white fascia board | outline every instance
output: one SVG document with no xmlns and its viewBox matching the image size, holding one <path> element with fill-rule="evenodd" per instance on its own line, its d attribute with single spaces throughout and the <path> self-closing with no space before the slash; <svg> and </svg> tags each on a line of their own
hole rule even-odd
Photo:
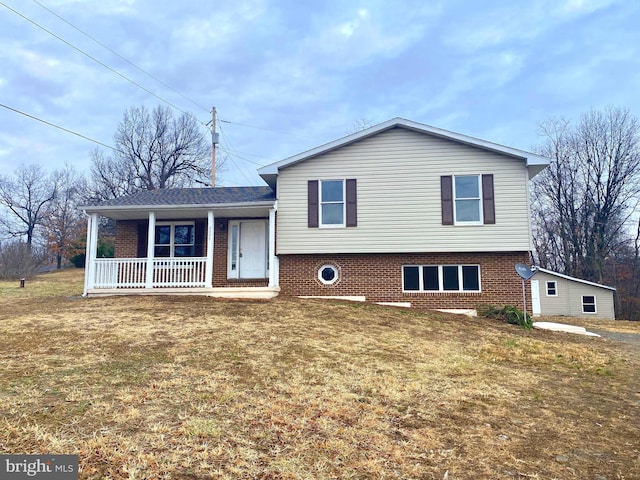
<svg viewBox="0 0 640 480">
<path fill-rule="evenodd" d="M 275 200 L 266 202 L 244 202 L 234 203 L 212 204 L 179 204 L 157 205 L 129 205 L 107 206 L 79 206 L 78 209 L 88 213 L 99 213 L 102 211 L 150 211 L 173 210 L 188 209 L 186 210 L 199 209 L 218 209 L 220 210 L 245 207 L 249 208 L 254 207 L 273 207 Z"/>
<path fill-rule="evenodd" d="M 278 174 L 279 169 L 292 165 L 376 134 L 395 127 L 403 127 L 418 132 L 432 135 L 476 147 L 514 157 L 525 161 L 525 166 L 541 166 L 540 170 L 550 163 L 550 159 L 536 154 L 465 135 L 397 117 L 356 133 L 341 138 L 315 148 L 287 158 L 258 169 L 258 174 L 264 179 Z"/>
<path fill-rule="evenodd" d="M 580 283 L 611 290 L 616 291 L 615 287 L 608 286 L 596 283 L 573 277 L 553 271 L 536 266 L 532 266 L 531 270 L 535 272 L 539 271 L 550 275 L 555 276 Z"/>
</svg>

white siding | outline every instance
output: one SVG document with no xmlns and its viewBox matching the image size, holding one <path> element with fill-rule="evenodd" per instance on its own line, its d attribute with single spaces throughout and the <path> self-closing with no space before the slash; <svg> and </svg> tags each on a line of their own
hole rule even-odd
<svg viewBox="0 0 640 480">
<path fill-rule="evenodd" d="M 606 319 L 615 319 L 613 291 L 609 289 L 586 284 L 559 277 L 542 272 L 535 273 L 534 278 L 540 281 L 540 293 L 541 315 L 546 316 L 557 315 L 579 317 L 592 317 Z M 596 297 L 596 313 L 583 313 L 582 308 L 582 295 L 592 296 Z M 557 297 L 546 296 L 546 281 L 557 281 Z"/>
<path fill-rule="evenodd" d="M 393 129 L 281 170 L 278 177 L 278 213 L 277 246 L 278 254 L 315 253 L 358 253 L 531 251 L 526 168 L 523 161 L 428 135 L 399 128 Z M 494 174 L 496 225 L 446 226 L 441 225 L 440 175 Z M 307 180 L 357 178 L 357 194 L 358 226 L 354 228 L 307 228 Z"/>
<path fill-rule="evenodd" d="M 615 319 L 614 308 L 613 291 L 576 282 L 570 282 L 571 284 L 569 303 L 569 316 L 593 317 L 607 319 Z M 582 308 L 582 295 L 596 296 L 596 313 L 583 313 Z"/>
<path fill-rule="evenodd" d="M 570 293 L 569 285 L 570 281 L 566 279 L 550 275 L 543 272 L 539 272 L 535 274 L 534 278 L 540 282 L 540 302 L 542 315 L 569 315 L 569 303 Z M 547 296 L 547 281 L 555 281 L 557 296 Z"/>
</svg>

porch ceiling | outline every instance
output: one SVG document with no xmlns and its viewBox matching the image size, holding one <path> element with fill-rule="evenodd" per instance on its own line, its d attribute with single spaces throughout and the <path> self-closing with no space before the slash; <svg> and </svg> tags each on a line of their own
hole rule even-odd
<svg viewBox="0 0 640 480">
<path fill-rule="evenodd" d="M 275 203 L 271 202 L 267 204 L 255 205 L 202 206 L 190 206 L 186 207 L 174 206 L 162 206 L 158 205 L 142 207 L 121 207 L 106 206 L 102 207 L 98 206 L 85 208 L 84 212 L 88 214 L 95 213 L 116 220 L 128 220 L 147 219 L 150 211 L 154 211 L 157 219 L 179 219 L 206 218 L 208 211 L 212 210 L 216 218 L 261 218 L 269 216 L 269 209 L 273 207 Z"/>
</svg>

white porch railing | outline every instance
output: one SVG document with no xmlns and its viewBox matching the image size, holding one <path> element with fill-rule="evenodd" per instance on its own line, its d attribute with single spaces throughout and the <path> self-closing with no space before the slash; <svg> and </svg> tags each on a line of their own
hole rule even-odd
<svg viewBox="0 0 640 480">
<path fill-rule="evenodd" d="M 206 281 L 205 274 L 207 257 L 183 257 L 181 258 L 153 258 L 153 280 L 151 288 L 170 287 L 206 287 Z M 92 288 L 144 288 L 148 287 L 146 283 L 147 258 L 102 258 L 95 260 L 95 274 Z"/>
</svg>

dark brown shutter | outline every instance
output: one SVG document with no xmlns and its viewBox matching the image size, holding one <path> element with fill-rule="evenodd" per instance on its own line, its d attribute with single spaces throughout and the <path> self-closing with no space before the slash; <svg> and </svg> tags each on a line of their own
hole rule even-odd
<svg viewBox="0 0 640 480">
<path fill-rule="evenodd" d="M 319 225 L 319 207 L 318 203 L 319 199 L 318 192 L 318 180 L 308 180 L 308 228 L 317 228 Z"/>
<path fill-rule="evenodd" d="M 195 221 L 194 244 L 194 257 L 204 257 L 204 247 L 205 233 L 207 225 L 206 221 L 199 220 Z"/>
<path fill-rule="evenodd" d="M 493 178 L 493 174 L 483 174 L 482 177 L 483 205 L 483 210 L 484 224 L 496 224 L 495 215 L 494 186 Z"/>
<path fill-rule="evenodd" d="M 357 183 L 356 179 L 346 179 L 346 227 L 357 227 Z"/>
<path fill-rule="evenodd" d="M 148 222 L 139 222 L 137 225 L 137 258 L 143 258 L 147 257 L 148 231 Z"/>
<path fill-rule="evenodd" d="M 452 176 L 441 176 L 441 201 L 442 223 L 444 225 L 453 225 L 453 199 Z"/>
</svg>

